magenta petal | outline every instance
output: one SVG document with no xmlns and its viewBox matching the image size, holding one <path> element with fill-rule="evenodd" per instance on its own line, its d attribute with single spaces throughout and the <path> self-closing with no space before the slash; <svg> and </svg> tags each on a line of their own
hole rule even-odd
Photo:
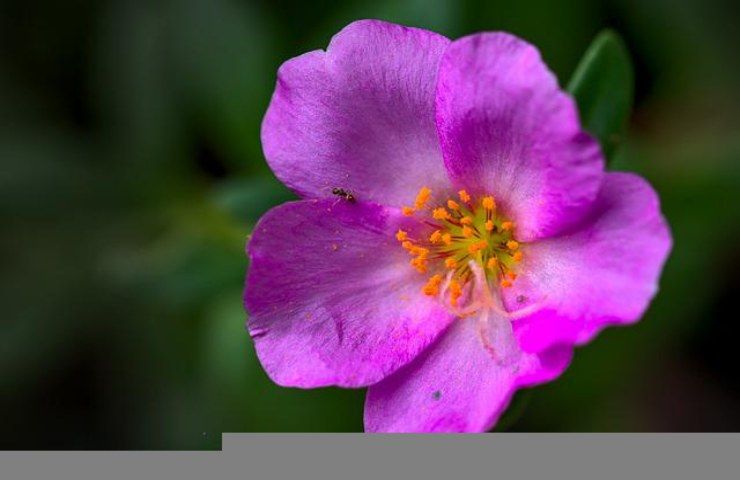
<svg viewBox="0 0 740 480">
<path fill-rule="evenodd" d="M 458 185 L 480 193 L 491 192 L 503 210 L 515 221 L 519 238 L 526 241 L 549 236 L 563 230 L 579 220 L 597 194 L 603 174 L 603 161 L 598 144 L 581 129 L 576 106 L 572 98 L 560 90 L 556 79 L 543 62 L 536 48 L 520 39 L 505 33 L 486 33 L 466 37 L 451 43 L 444 55 L 440 67 L 436 103 L 436 122 L 446 165 L 451 177 Z"/>
<path fill-rule="evenodd" d="M 413 362 L 385 380 L 369 388 L 365 406 L 365 430 L 371 432 L 482 432 L 491 428 L 508 405 L 516 389 L 552 380 L 562 373 L 569 363 L 573 349 L 566 347 L 554 349 L 539 355 L 521 353 L 515 361 L 506 363 L 498 362 L 484 346 L 474 318 L 470 317 L 455 322 L 444 335 Z"/>
<path fill-rule="evenodd" d="M 521 300 L 526 299 L 526 304 L 538 304 L 542 307 L 538 313 L 515 323 L 515 332 L 525 350 L 538 351 L 563 342 L 581 344 L 588 342 L 604 327 L 614 324 L 629 324 L 639 319 L 657 291 L 660 272 L 671 248 L 672 241 L 667 224 L 660 211 L 658 197 L 650 185 L 639 176 L 625 173 L 608 173 L 592 213 L 579 229 L 568 235 L 527 245 L 520 275 L 512 289 L 507 289 L 507 305 L 512 309 L 521 307 Z"/>
<path fill-rule="evenodd" d="M 287 61 L 280 68 L 275 92 L 262 126 L 262 143 L 268 163 L 280 180 L 303 196 L 318 198 L 329 196 L 333 186 L 352 190 L 359 199 L 394 206 L 412 201 L 419 188 L 424 185 L 433 188 L 448 185 L 434 124 L 434 94 L 439 60 L 450 40 L 433 32 L 376 21 L 365 20 L 350 24 L 333 38 L 326 52 L 314 51 Z"/>
<path fill-rule="evenodd" d="M 275 382 L 283 386 L 314 387 L 330 385 L 357 387 L 375 383 L 411 360 L 451 322 L 451 317 L 436 301 L 420 294 L 425 278 L 408 265 L 409 255 L 400 248 L 393 235 L 400 226 L 413 234 L 413 225 L 396 210 L 368 204 L 329 200 L 286 203 L 268 212 L 256 227 L 248 248 L 251 262 L 246 285 L 245 302 L 249 315 L 248 328 L 255 342 L 257 354 L 266 371 Z"/>
</svg>

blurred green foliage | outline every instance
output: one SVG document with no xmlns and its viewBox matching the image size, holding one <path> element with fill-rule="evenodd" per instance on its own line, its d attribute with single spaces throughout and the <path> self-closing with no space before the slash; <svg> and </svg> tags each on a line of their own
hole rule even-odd
<svg viewBox="0 0 740 480">
<path fill-rule="evenodd" d="M 600 142 L 602 149 L 608 160 L 623 139 L 633 102 L 634 82 L 633 67 L 624 43 L 615 31 L 606 30 L 598 35 L 586 52 L 567 85 L 568 92 L 572 94 L 577 103 L 582 123 Z"/>
<path fill-rule="evenodd" d="M 578 352 L 570 369 L 556 382 L 531 390 L 527 403 L 505 429 L 566 431 L 739 430 L 740 382 L 732 341 L 739 332 L 731 302 L 738 294 L 740 195 L 740 64 L 734 51 L 739 38 L 732 2 L 701 0 L 612 1 L 352 0 L 337 2 L 190 0 L 146 2 L 77 0 L 71 3 L 4 1 L 0 21 L 0 194 L 3 316 L 0 356 L 4 448 L 218 448 L 223 431 L 356 431 L 362 428 L 363 391 L 283 389 L 272 384 L 259 366 L 244 327 L 241 293 L 247 262 L 243 249 L 249 231 L 262 212 L 293 197 L 270 173 L 260 151 L 259 128 L 281 61 L 309 50 L 325 47 L 332 35 L 355 18 L 376 18 L 428 28 L 456 38 L 479 30 L 508 30 L 536 44 L 564 85 L 596 34 L 605 27 L 618 31 L 635 62 L 635 106 L 625 144 L 615 154 L 611 169 L 638 171 L 657 187 L 676 242 L 657 297 L 643 321 L 632 328 L 609 330 Z"/>
</svg>

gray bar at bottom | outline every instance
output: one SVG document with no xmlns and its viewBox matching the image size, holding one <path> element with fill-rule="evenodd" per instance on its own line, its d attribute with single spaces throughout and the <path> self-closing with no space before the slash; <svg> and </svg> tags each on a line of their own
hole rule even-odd
<svg viewBox="0 0 740 480">
<path fill-rule="evenodd" d="M 0 479 L 135 479 L 139 478 L 174 479 L 234 478 L 245 479 L 386 479 L 525 479 L 529 480 L 628 479 L 673 480 L 740 479 L 740 434 L 502 434 L 428 436 L 408 435 L 316 434 L 224 434 L 223 452 L 0 452 Z"/>
</svg>

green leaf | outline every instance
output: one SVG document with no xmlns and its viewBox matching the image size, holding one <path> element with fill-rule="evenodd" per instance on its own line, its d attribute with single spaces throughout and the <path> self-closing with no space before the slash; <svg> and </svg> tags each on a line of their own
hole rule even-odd
<svg viewBox="0 0 740 480">
<path fill-rule="evenodd" d="M 579 108 L 582 123 L 589 132 L 597 137 L 608 161 L 624 136 L 633 101 L 634 83 L 634 73 L 629 54 L 623 41 L 615 31 L 605 30 L 600 33 L 587 50 L 572 76 L 567 89 L 575 98 Z"/>
</svg>

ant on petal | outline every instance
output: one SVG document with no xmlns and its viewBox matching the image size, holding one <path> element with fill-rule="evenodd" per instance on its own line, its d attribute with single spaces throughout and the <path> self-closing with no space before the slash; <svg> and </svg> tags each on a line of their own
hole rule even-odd
<svg viewBox="0 0 740 480">
<path fill-rule="evenodd" d="M 349 202 L 352 203 L 356 202 L 356 198 L 352 192 L 343 188 L 339 187 L 332 187 L 332 194 L 344 199 Z"/>
</svg>

